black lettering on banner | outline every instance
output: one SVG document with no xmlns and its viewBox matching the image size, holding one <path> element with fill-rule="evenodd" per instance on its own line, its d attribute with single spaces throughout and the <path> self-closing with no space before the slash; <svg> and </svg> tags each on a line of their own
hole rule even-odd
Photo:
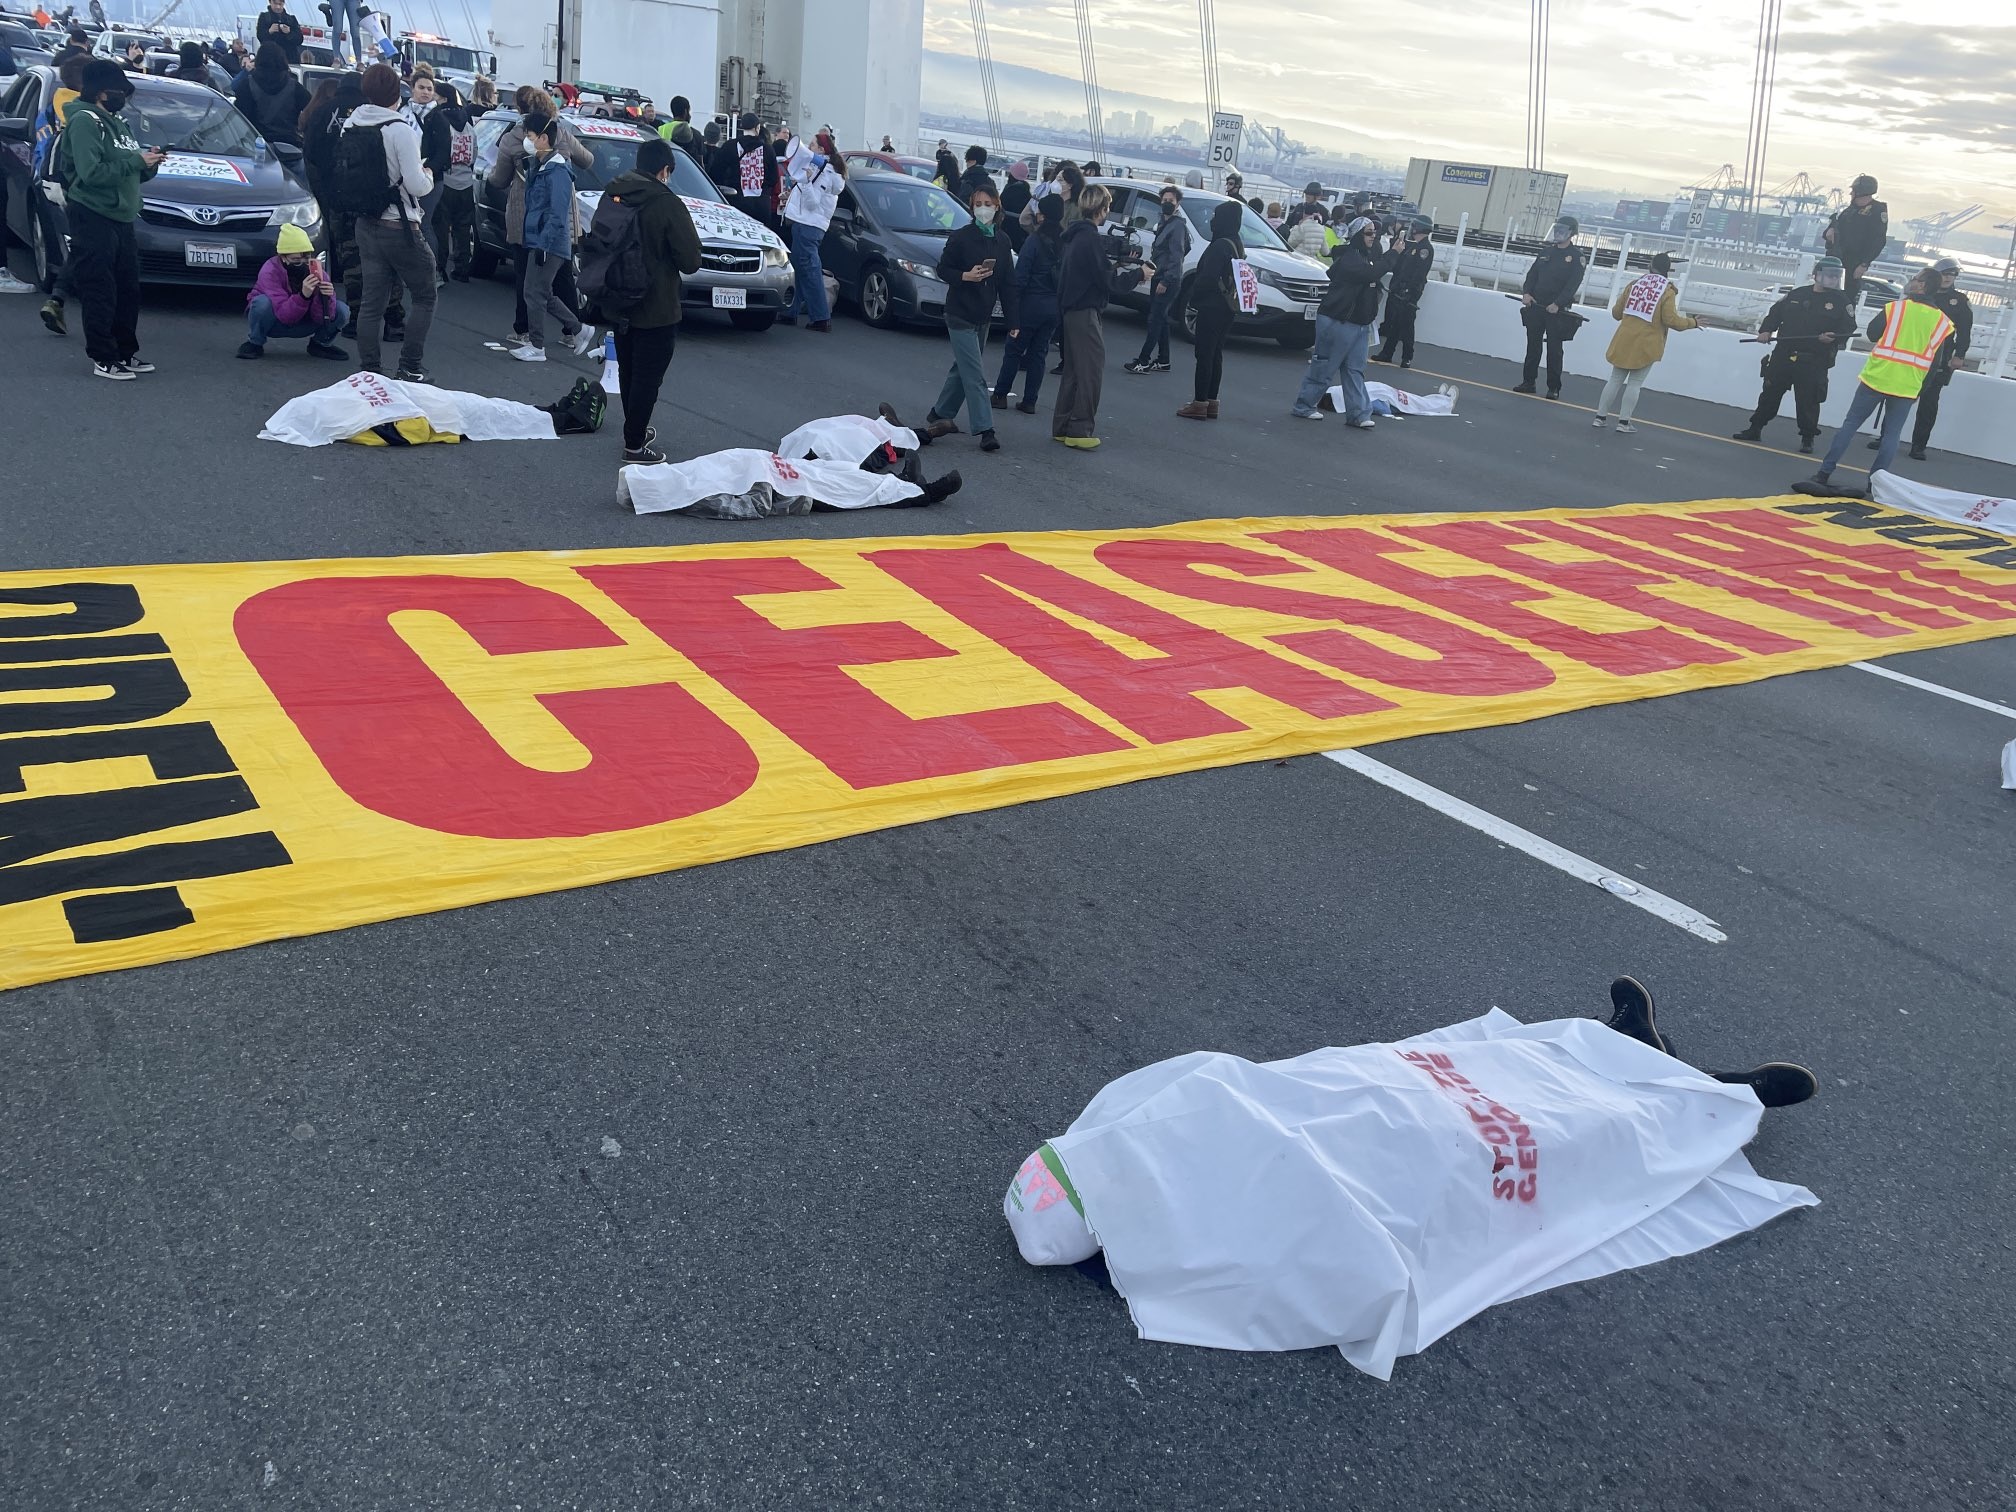
<svg viewBox="0 0 2016 1512">
<path fill-rule="evenodd" d="M 0 739 L 0 794 L 25 792 L 25 771 L 29 768 L 135 757 L 146 758 L 155 777 L 164 781 L 234 772 L 235 765 L 212 726 L 204 723 L 81 731 Z"/>
<path fill-rule="evenodd" d="M 258 805 L 244 779 L 234 775 L 96 792 L 20 798 L 0 805 L 0 868 L 9 868 L 40 856 L 253 811 Z"/>
<path fill-rule="evenodd" d="M 78 944 L 98 943 L 163 932 L 195 922 L 194 916 L 174 886 L 127 892 L 87 895 L 64 899 L 63 909 L 74 939 Z"/>
<path fill-rule="evenodd" d="M 0 663 L 79 662 L 114 658 L 167 655 L 167 645 L 158 635 L 135 635 L 16 641 L 0 640 Z"/>
<path fill-rule="evenodd" d="M 2016 549 L 2004 536 L 1937 521 L 1870 503 L 1843 499 L 1776 507 L 1783 513 L 1821 517 L 1830 524 L 1853 530 L 1872 531 L 1892 541 L 1925 549 L 1968 554 L 1970 559 L 1991 567 L 2016 569 Z"/>
<path fill-rule="evenodd" d="M 171 659 L 155 659 L 0 669 L 0 735 L 91 726 L 140 723 L 167 714 L 188 700 L 189 688 Z M 110 687 L 111 697 L 58 700 L 10 701 L 7 694 Z"/>
<path fill-rule="evenodd" d="M 17 615 L 0 612 L 0 639 L 21 639 L 54 636 L 81 636 L 126 628 L 138 622 L 144 614 L 136 588 L 125 583 L 74 583 L 0 589 L 0 611 L 10 606 L 67 606 L 62 614 Z"/>
<path fill-rule="evenodd" d="M 293 860 L 275 834 L 263 832 L 208 840 L 166 843 L 119 853 L 26 864 L 0 870 L 0 907 L 69 893 L 150 886 L 290 865 Z"/>
</svg>

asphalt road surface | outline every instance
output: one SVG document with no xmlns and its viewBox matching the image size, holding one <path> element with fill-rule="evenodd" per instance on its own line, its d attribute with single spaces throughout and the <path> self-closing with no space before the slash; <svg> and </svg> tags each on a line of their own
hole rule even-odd
<svg viewBox="0 0 2016 1512">
<path fill-rule="evenodd" d="M 1845 667 L 1376 748 L 1378 759 L 1695 907 L 1728 932 L 1711 944 L 1318 756 L 1172 777 L 684 872 L 461 910 L 5 993 L 0 1012 L 0 1508 L 54 1509 L 1205 1508 L 1982 1508 L 2011 1505 L 2010 1123 L 2016 797 L 1998 790 L 1994 758 L 2016 721 Z M 1023 1266 L 999 1213 L 1021 1158 L 1122 1071 L 1201 1046 L 1262 1058 L 1416 1032 L 1499 1005 L 1526 1019 L 1600 1011 L 1613 973 L 1649 980 L 1684 1055 L 1710 1065 L 1792 1056 L 1820 1070 L 1822 1098 L 1768 1118 L 1751 1156 L 1763 1174 L 1812 1186 L 1823 1204 L 1703 1254 L 1490 1310 L 1377 1384 L 1328 1351 L 1247 1356 L 1139 1342 L 1119 1298 L 1084 1273 Z M 156 376 L 117 387 L 91 378 L 78 340 L 45 335 L 27 298 L 0 301 L 0 566 L 17 568 L 1155 524 L 1216 516 L 1564 506 L 1779 494 L 1805 460 L 1724 440 L 1739 414 L 1651 393 L 1634 438 L 1590 430 L 1584 380 L 1558 405 L 1510 396 L 1504 364 L 1429 350 L 1421 368 L 1464 384 L 1460 419 L 1352 430 L 1288 418 L 1301 359 L 1270 345 L 1234 347 L 1218 424 L 1176 421 L 1189 376 L 1125 377 L 1138 318 L 1111 321 L 1103 451 L 1071 454 L 1011 411 L 994 457 L 962 437 L 931 452 L 968 482 L 943 508 L 728 524 L 626 514 L 615 506 L 616 432 L 540 447 L 297 450 L 254 439 L 266 414 L 332 374 L 286 346 L 240 363 L 234 297 L 153 292 L 142 325 Z M 891 402 L 919 417 L 948 364 L 942 332 L 875 333 L 844 314 L 832 335 L 685 326 L 658 424 L 674 455 L 773 441 L 805 418 Z M 504 284 L 446 290 L 428 364 L 443 385 L 545 401 L 590 363 L 524 368 L 483 347 L 509 326 Z M 1977 697 L 2016 705 L 2016 642 L 1896 656 L 1883 665 Z M 2008 494 L 2007 471 L 1936 453 L 1914 476 Z"/>
</svg>

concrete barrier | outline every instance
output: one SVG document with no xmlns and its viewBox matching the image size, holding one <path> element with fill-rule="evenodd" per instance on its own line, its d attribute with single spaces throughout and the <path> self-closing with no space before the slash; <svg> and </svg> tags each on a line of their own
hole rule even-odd
<svg viewBox="0 0 2016 1512">
<path fill-rule="evenodd" d="M 1745 416 L 1755 407 L 1761 385 L 1758 363 L 1768 347 L 1742 343 L 1736 331 L 1705 329 L 1669 333 L 1665 354 L 1645 382 L 1646 391 L 1677 394 L 1741 409 Z M 1432 280 L 1423 294 L 1416 335 L 1422 343 L 1521 362 L 1526 346 L 1518 306 L 1501 292 Z M 1957 374 L 1944 393 L 1933 444 L 1944 451 L 2016 465 L 2016 383 L 1964 372 Z M 1611 370 L 1604 355 L 1617 324 L 1605 308 L 1577 307 L 1589 320 L 1564 350 L 1565 372 L 1601 381 Z M 1828 432 L 1839 423 L 1856 385 L 1864 354 L 1848 351 L 1836 361 L 1821 419 Z M 1791 432 L 1792 403 L 1789 394 L 1780 408 L 1784 431 Z"/>
</svg>

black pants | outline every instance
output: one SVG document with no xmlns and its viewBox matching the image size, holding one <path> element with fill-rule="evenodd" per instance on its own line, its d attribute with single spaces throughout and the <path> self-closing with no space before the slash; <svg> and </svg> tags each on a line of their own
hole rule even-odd
<svg viewBox="0 0 2016 1512">
<path fill-rule="evenodd" d="M 92 362 L 110 365 L 126 361 L 138 353 L 137 323 L 140 297 L 139 258 L 134 223 L 110 219 L 72 200 L 66 212 L 70 249 L 66 265 L 68 285 L 82 306 L 86 351 Z"/>
<path fill-rule="evenodd" d="M 357 216 L 347 212 L 333 211 L 327 213 L 325 222 L 330 253 L 330 280 L 343 288 L 345 302 L 351 310 L 354 325 L 363 304 L 363 281 L 362 258 L 357 246 L 356 227 Z M 406 321 L 406 309 L 403 292 L 395 287 L 390 296 L 383 319 L 383 326 L 394 331 L 402 331 Z"/>
<path fill-rule="evenodd" d="M 1378 361 L 1390 361 L 1397 347 L 1400 352 L 1403 364 L 1411 364 L 1415 353 L 1415 325 L 1418 305 L 1389 296 L 1381 326 L 1381 345 L 1377 354 Z"/>
<path fill-rule="evenodd" d="M 1780 351 L 1773 353 L 1764 366 L 1764 384 L 1757 407 L 1750 419 L 1749 429 L 1758 431 L 1778 416 L 1783 397 L 1789 390 L 1794 396 L 1796 422 L 1802 439 L 1812 441 L 1820 432 L 1819 412 L 1828 392 L 1828 364 L 1816 354 Z"/>
<path fill-rule="evenodd" d="M 614 337 L 624 418 L 624 442 L 626 450 L 638 450 L 646 445 L 646 435 L 675 347 L 677 324 L 649 328 L 627 325 L 617 329 Z"/>
<path fill-rule="evenodd" d="M 1911 444 L 1911 450 L 1923 450 L 1929 441 L 1937 418 L 1941 392 L 1951 378 L 1951 368 L 1928 374 L 1918 399 Z"/>
<path fill-rule="evenodd" d="M 1528 336 L 1522 374 L 1522 383 L 1529 388 L 1536 384 L 1544 341 L 1547 369 L 1547 387 L 1550 392 L 1558 392 L 1562 383 L 1564 337 L 1560 316 L 1549 316 L 1541 306 L 1526 306 L 1521 316 Z"/>
<path fill-rule="evenodd" d="M 1196 320 L 1194 399 L 1199 402 L 1217 401 L 1222 378 L 1224 345 L 1234 320 L 1233 311 L 1222 306 L 1222 300 L 1198 305 Z"/>
</svg>

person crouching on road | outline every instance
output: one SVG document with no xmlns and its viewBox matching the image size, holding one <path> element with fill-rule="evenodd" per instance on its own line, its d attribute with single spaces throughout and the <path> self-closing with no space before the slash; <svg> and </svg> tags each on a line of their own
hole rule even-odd
<svg viewBox="0 0 2016 1512">
<path fill-rule="evenodd" d="M 1053 192 L 1036 201 L 1036 230 L 1027 234 L 1014 264 L 1019 329 L 1006 341 L 1004 357 L 991 400 L 994 409 L 1007 409 L 1016 374 L 1022 376 L 1022 391 L 1014 406 L 1023 414 L 1035 414 L 1049 348 L 1058 321 L 1057 283 L 1063 210 L 1063 199 Z"/>
<path fill-rule="evenodd" d="M 1563 343 L 1577 330 L 1579 319 L 1573 308 L 1587 266 L 1583 254 L 1574 241 L 1580 226 L 1573 217 L 1562 216 L 1550 229 L 1548 245 L 1534 258 L 1524 282 L 1520 298 L 1527 339 L 1521 382 L 1513 388 L 1515 393 L 1534 395 L 1544 343 L 1547 368 L 1547 399 L 1559 398 L 1563 374 Z"/>
<path fill-rule="evenodd" d="M 1095 433 L 1105 354 L 1102 312 L 1115 293 L 1133 287 L 1154 270 L 1150 264 L 1117 265 L 1108 258 L 1099 231 L 1111 207 L 1111 191 L 1102 185 L 1090 182 L 1078 194 L 1079 221 L 1066 227 L 1060 242 L 1059 303 L 1062 338 L 1062 377 L 1053 413 L 1053 438 L 1074 449 L 1091 450 L 1101 445 Z"/>
<path fill-rule="evenodd" d="M 79 100 L 70 109 L 61 136 L 69 252 L 63 277 L 82 307 L 87 352 L 96 376 L 126 382 L 155 368 L 138 358 L 139 258 L 135 228 L 140 209 L 140 184 L 153 178 L 167 155 L 160 148 L 142 148 L 120 116 L 131 94 L 131 82 L 117 63 L 95 58 L 82 69 Z"/>
<path fill-rule="evenodd" d="M 797 275 L 792 300 L 784 315 L 785 324 L 793 324 L 802 309 L 811 331 L 831 332 L 830 306 L 825 286 L 821 247 L 845 181 L 844 164 L 830 138 L 823 130 L 817 138 L 818 150 L 813 150 L 801 138 L 791 137 L 780 160 L 780 171 L 791 187 L 782 212 L 788 227 L 791 260 Z"/>
<path fill-rule="evenodd" d="M 1211 240 L 1201 258 L 1186 295 L 1195 307 L 1195 376 L 1192 402 L 1178 408 L 1178 417 L 1203 420 L 1218 418 L 1224 347 L 1238 310 L 1239 302 L 1232 263 L 1246 257 L 1241 233 L 1244 217 L 1240 203 L 1230 199 L 1215 206 L 1209 224 Z"/>
<path fill-rule="evenodd" d="M 999 202 L 991 183 L 975 183 L 969 188 L 972 220 L 949 235 L 935 271 L 947 287 L 944 317 L 953 350 L 953 364 L 926 419 L 927 435 L 933 439 L 957 431 L 956 418 L 963 398 L 972 427 L 983 451 L 998 451 L 989 392 L 984 376 L 983 353 L 997 298 L 1012 341 L 1020 335 L 1014 257 L 999 223 Z"/>
<path fill-rule="evenodd" d="M 1669 255 L 1661 251 L 1650 260 L 1650 271 L 1619 292 L 1611 314 L 1620 322 L 1605 355 L 1613 367 L 1601 394 L 1593 426 L 1603 428 L 1609 415 L 1616 414 L 1620 434 L 1635 431 L 1631 421 L 1642 385 L 1650 369 L 1663 355 L 1667 331 L 1697 329 L 1699 320 L 1677 313 L 1677 287 L 1669 277 L 1671 262 Z"/>
<path fill-rule="evenodd" d="M 1348 425 L 1362 429 L 1374 428 L 1364 371 L 1372 329 L 1380 307 L 1380 279 L 1394 269 L 1399 253 L 1382 249 L 1376 220 L 1360 215 L 1347 223 L 1344 240 L 1330 254 L 1329 288 L 1318 310 L 1315 351 L 1291 411 L 1296 418 L 1322 420 L 1319 404 L 1331 384 L 1341 380 L 1345 399 L 1344 414 Z"/>
<path fill-rule="evenodd" d="M 1905 424 L 1928 373 L 1936 366 L 1941 348 L 1954 336 L 1954 322 L 1931 301 L 1927 291 L 1928 273 L 1913 277 L 1902 298 L 1887 303 L 1869 324 L 1866 333 L 1873 345 L 1846 413 L 1818 469 L 1806 487 L 1831 488 L 1831 475 L 1858 429 L 1880 406 L 1882 413 L 1879 447 L 1870 472 L 1887 471 L 1893 464 Z"/>
<path fill-rule="evenodd" d="M 545 317 L 550 313 L 560 322 L 562 342 L 572 346 L 583 332 L 580 316 L 554 289 L 561 266 L 573 257 L 574 183 L 570 163 L 556 151 L 555 117 L 539 114 L 526 116 L 523 126 L 524 140 L 533 150 L 525 197 L 524 243 L 530 260 L 526 284 L 527 333 L 525 342 L 509 353 L 514 359 L 526 362 L 545 362 Z"/>
<path fill-rule="evenodd" d="M 345 200 L 345 180 L 362 181 L 361 146 L 351 146 L 353 139 L 368 136 L 383 155 L 387 205 L 375 216 L 358 205 L 355 233 L 362 275 L 361 307 L 357 317 L 360 368 L 381 373 L 381 333 L 387 307 L 403 283 L 409 302 L 396 376 L 401 381 L 428 382 L 424 366 L 425 345 L 435 308 L 437 280 L 433 257 L 420 233 L 420 204 L 433 185 L 421 160 L 420 134 L 400 110 L 400 81 L 391 66 L 377 62 L 363 72 L 361 86 L 365 101 L 345 122 L 336 155 L 337 193 Z"/>
<path fill-rule="evenodd" d="M 668 187 L 679 149 L 661 137 L 639 143 L 635 172 L 619 175 L 607 188 L 609 198 L 637 209 L 639 236 L 650 290 L 641 301 L 622 312 L 614 337 L 624 421 L 624 462 L 649 465 L 666 460 L 654 445 L 656 433 L 650 422 L 673 354 L 682 310 L 682 278 L 699 270 L 702 252 L 699 236 L 685 202 Z"/>
<path fill-rule="evenodd" d="M 312 241 L 301 227 L 287 224 L 279 231 L 276 255 L 265 262 L 247 299 L 248 336 L 235 355 L 252 361 L 261 358 L 269 338 L 306 338 L 310 356 L 340 360 L 350 355 L 335 342 L 349 317 L 348 306 L 336 297 L 334 285 L 314 257 Z"/>
</svg>

